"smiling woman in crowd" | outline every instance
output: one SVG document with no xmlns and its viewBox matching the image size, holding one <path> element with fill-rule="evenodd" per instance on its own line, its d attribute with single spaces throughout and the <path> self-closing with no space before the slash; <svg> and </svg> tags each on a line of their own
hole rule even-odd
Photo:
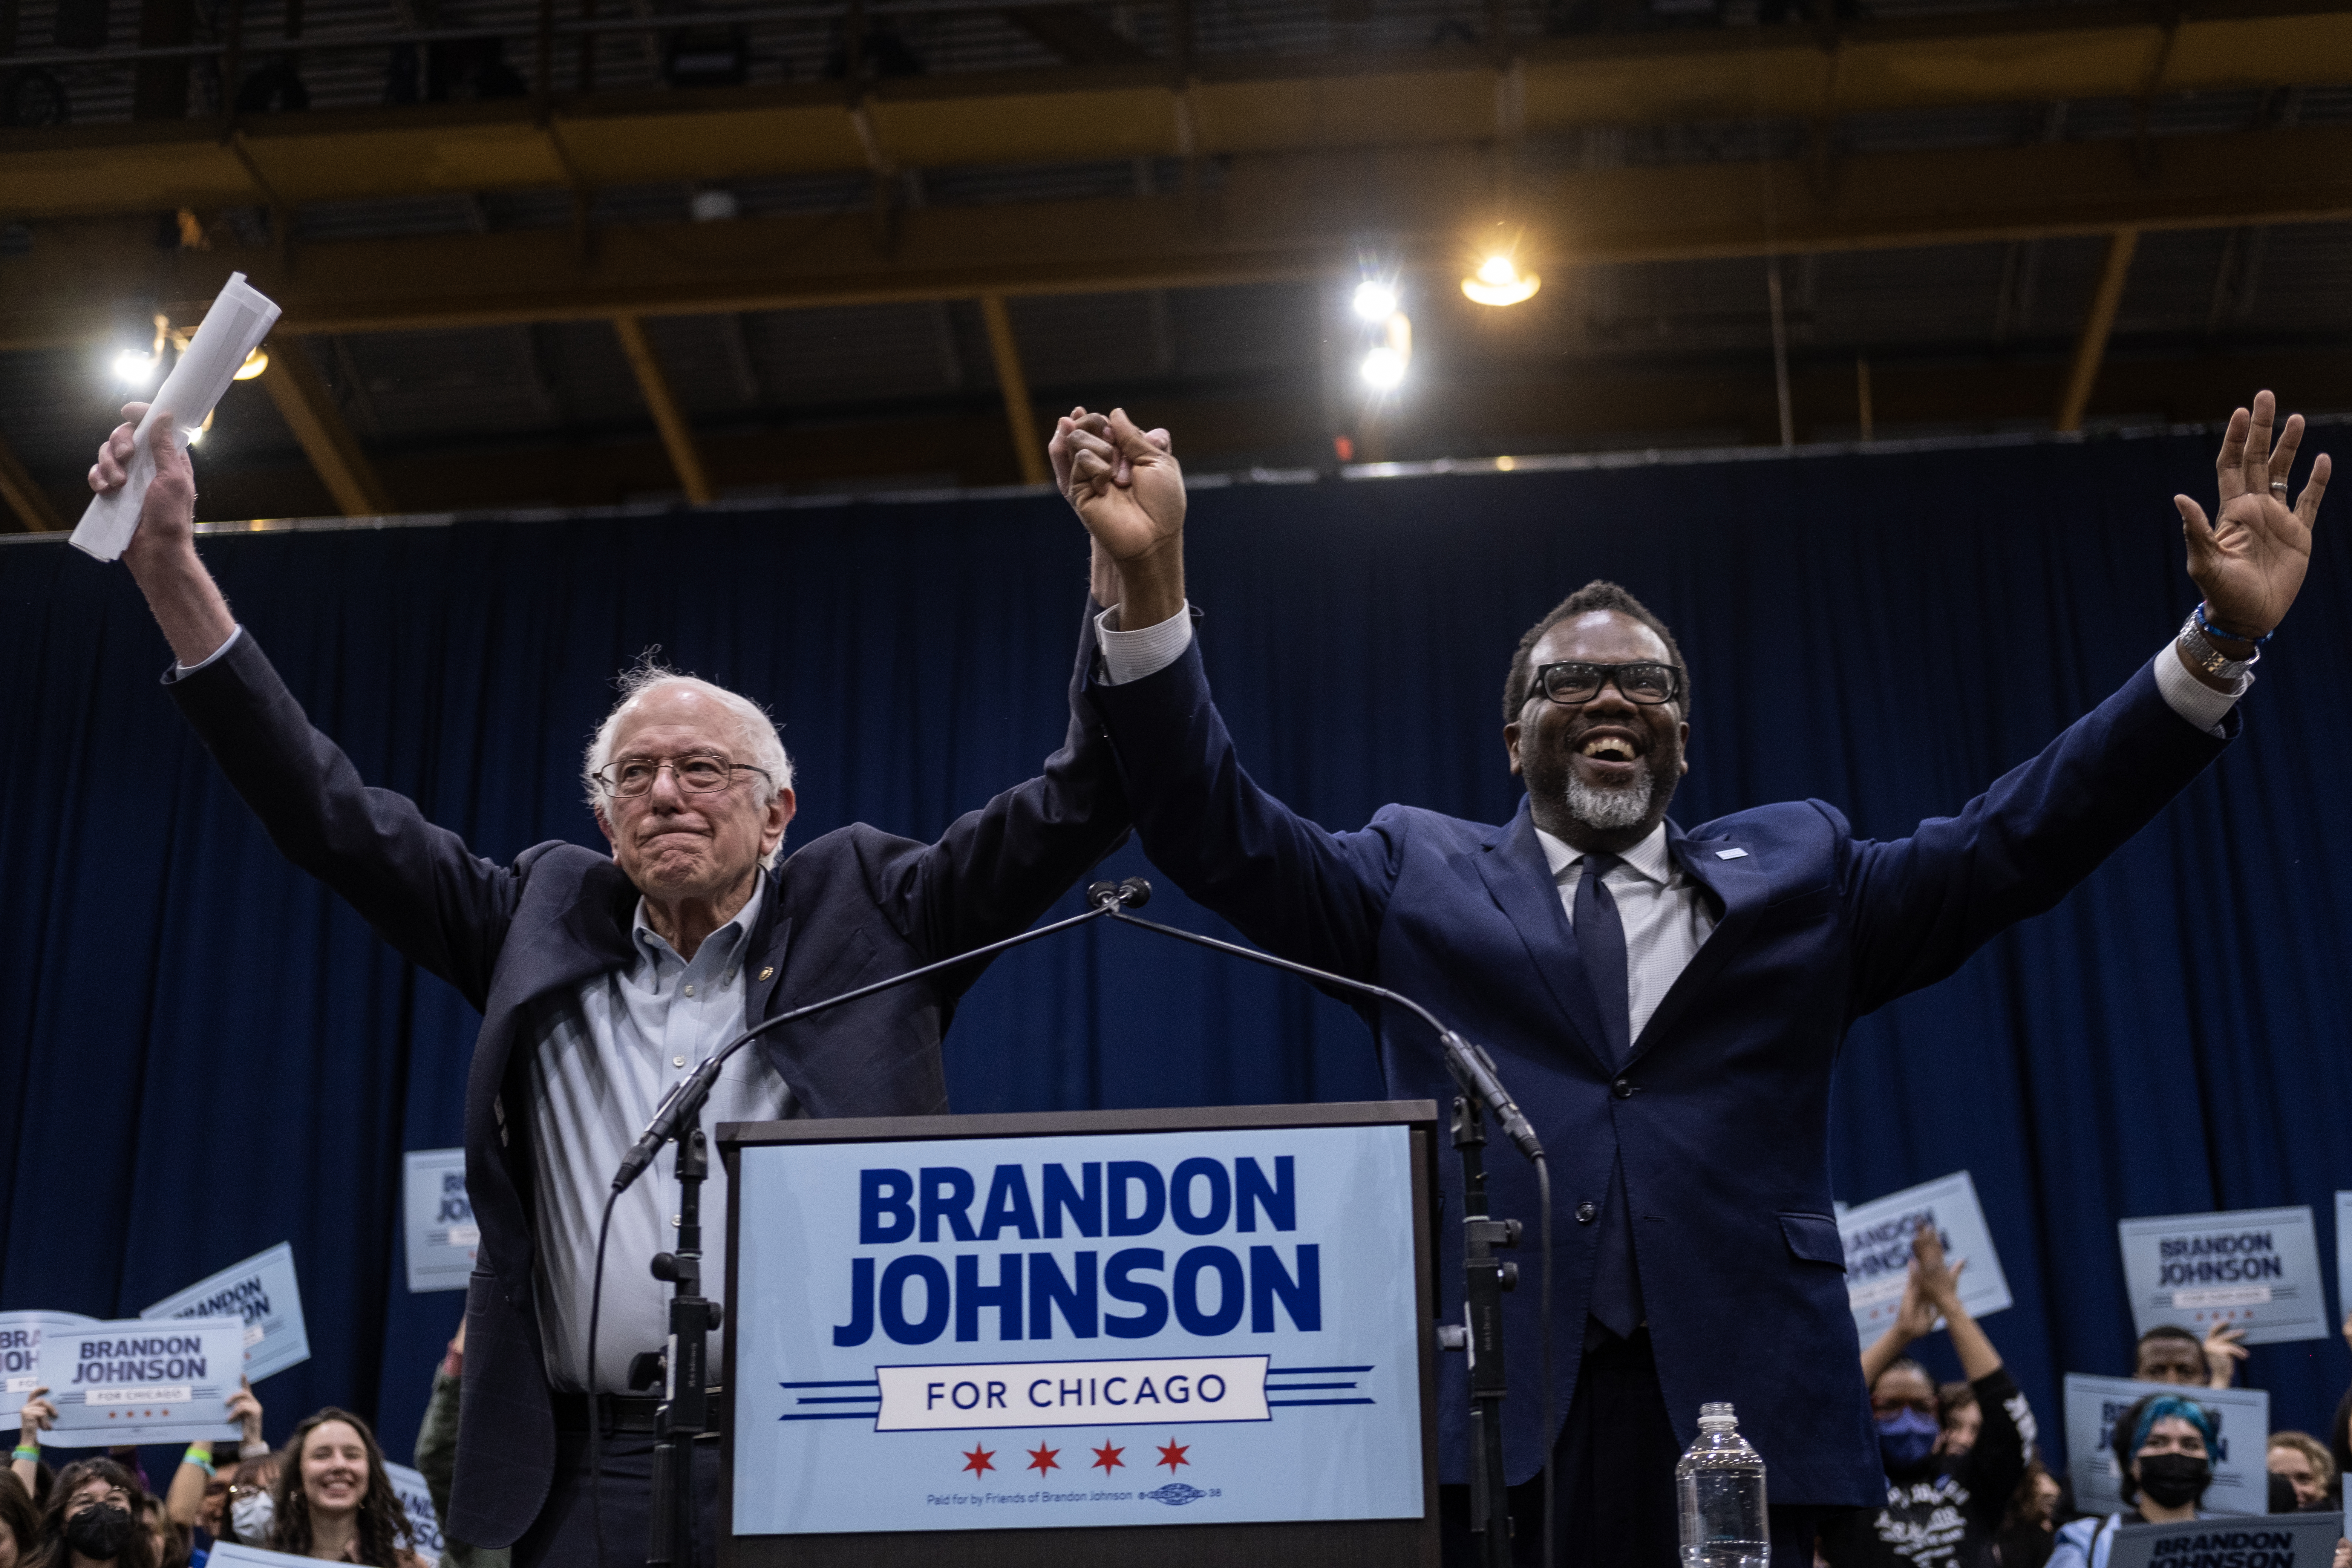
<svg viewBox="0 0 2352 1568">
<path fill-rule="evenodd" d="M 157 1568 L 153 1538 L 142 1522 L 147 1496 L 144 1487 L 133 1473 L 112 1459 L 100 1458 L 75 1461 L 59 1472 L 42 1521 L 39 1546 L 31 1560 L 36 1568 Z"/>
<path fill-rule="evenodd" d="M 307 1418 L 296 1430 L 277 1489 L 271 1549 L 300 1556 L 376 1568 L 421 1568 L 403 1505 L 392 1487 L 379 1447 L 369 1426 L 356 1415 L 330 1406 Z"/>
</svg>

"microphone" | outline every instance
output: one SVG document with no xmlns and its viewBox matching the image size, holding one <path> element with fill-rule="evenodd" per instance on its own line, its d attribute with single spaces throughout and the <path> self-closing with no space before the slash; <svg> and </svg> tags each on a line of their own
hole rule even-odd
<svg viewBox="0 0 2352 1568">
<path fill-rule="evenodd" d="M 1097 883 L 1088 889 L 1089 899 L 1116 897 L 1116 901 L 1098 902 L 1096 912 L 1113 915 L 1122 923 L 1299 975 L 1325 985 L 1391 1003 L 1416 1015 L 1438 1037 L 1449 1071 L 1465 1094 L 1494 1118 L 1521 1153 L 1532 1162 L 1542 1162 L 1545 1153 L 1534 1128 L 1500 1080 L 1487 1050 L 1444 1026 L 1424 1005 L 1393 990 L 1175 927 L 1133 918 L 1127 910 L 1149 901 L 1150 885 L 1139 877 L 1120 884 Z"/>
<path fill-rule="evenodd" d="M 694 1125 L 727 1061 L 740 1048 L 765 1032 L 897 986 L 965 964 L 1149 901 L 1150 884 L 1138 876 L 1118 883 L 1105 881 L 1090 884 L 1086 893 L 1089 907 L 1085 912 L 788 1011 L 743 1030 L 667 1093 L 643 1131 L 619 1164 L 610 1190 L 616 1196 L 633 1185 L 665 1145 L 679 1138 Z"/>
</svg>

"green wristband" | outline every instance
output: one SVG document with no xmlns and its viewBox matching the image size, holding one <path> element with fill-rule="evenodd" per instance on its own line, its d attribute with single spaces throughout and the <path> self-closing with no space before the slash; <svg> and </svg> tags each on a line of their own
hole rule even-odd
<svg viewBox="0 0 2352 1568">
<path fill-rule="evenodd" d="M 182 1464 L 200 1468 L 208 1478 L 216 1475 L 209 1444 L 197 1443 L 189 1445 L 184 1455 Z"/>
<path fill-rule="evenodd" d="M 19 1445 L 14 1450 L 13 1460 L 37 1463 L 41 1458 L 41 1450 L 37 1447 Z"/>
</svg>

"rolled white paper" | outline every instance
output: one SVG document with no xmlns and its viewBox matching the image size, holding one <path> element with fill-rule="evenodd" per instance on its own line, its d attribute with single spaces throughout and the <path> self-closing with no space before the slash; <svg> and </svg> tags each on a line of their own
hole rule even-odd
<svg viewBox="0 0 2352 1568">
<path fill-rule="evenodd" d="M 184 448 L 187 433 L 200 427 L 232 382 L 235 374 L 280 316 L 280 308 L 234 272 L 152 399 L 134 435 L 134 449 L 126 482 L 116 490 L 94 496 L 69 541 L 77 547 L 100 561 L 117 560 L 135 532 L 144 497 L 157 470 L 148 437 L 159 410 L 172 413 Z"/>
</svg>

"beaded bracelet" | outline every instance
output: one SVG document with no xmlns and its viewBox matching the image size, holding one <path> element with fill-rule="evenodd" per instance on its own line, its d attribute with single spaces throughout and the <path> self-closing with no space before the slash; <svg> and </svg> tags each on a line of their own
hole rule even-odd
<svg viewBox="0 0 2352 1568">
<path fill-rule="evenodd" d="M 2206 616 L 2204 604 L 2200 600 L 2193 612 L 2196 622 L 2200 631 L 2209 637 L 2219 637 L 2248 643 L 2259 647 L 2267 644 L 2275 635 L 2275 629 L 2259 637 L 2230 631 L 2218 626 Z"/>
</svg>

